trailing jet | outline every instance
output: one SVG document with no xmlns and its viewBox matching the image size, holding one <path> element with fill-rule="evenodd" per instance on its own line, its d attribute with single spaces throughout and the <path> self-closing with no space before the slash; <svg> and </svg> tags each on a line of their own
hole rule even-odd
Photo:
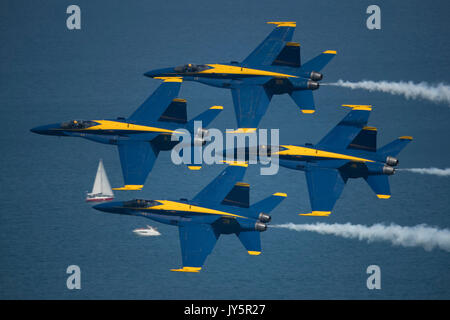
<svg viewBox="0 0 450 320">
<path fill-rule="evenodd" d="M 343 105 L 352 109 L 335 128 L 333 128 L 317 145 L 307 144 L 302 146 L 288 145 L 277 146 L 278 151 L 270 146 L 262 146 L 251 151 L 247 147 L 242 154 L 248 159 L 255 159 L 264 147 L 264 155 L 279 155 L 279 165 L 291 169 L 305 171 L 312 212 L 299 214 L 309 216 L 328 216 L 331 212 L 349 178 L 364 178 L 365 180 L 380 199 L 387 199 L 391 197 L 390 187 L 387 176 L 393 175 L 399 162 L 396 156 L 413 138 L 409 136 L 403 136 L 381 148 L 377 150 L 377 128 L 366 126 L 372 107 L 365 105 Z M 234 156 L 228 160 L 244 160 Z M 227 155 L 232 154 L 227 150 Z M 234 155 L 238 154 L 235 149 Z"/>
<path fill-rule="evenodd" d="M 169 77 L 178 77 L 188 81 L 195 81 L 221 88 L 231 89 L 238 127 L 238 132 L 250 132 L 255 130 L 266 111 L 273 95 L 288 93 L 303 113 L 315 113 L 315 106 L 312 91 L 319 88 L 319 82 L 324 77 L 320 72 L 323 68 L 335 55 L 337 51 L 329 50 L 325 51 L 308 62 L 301 64 L 300 55 L 300 44 L 291 41 L 296 26 L 296 22 L 267 22 L 277 26 L 258 47 L 242 62 L 232 62 L 228 64 L 204 64 L 200 65 L 190 64 L 172 68 L 157 69 L 149 71 L 145 75 L 152 78 Z"/>
<path fill-rule="evenodd" d="M 143 104 L 128 118 L 120 118 L 109 120 L 74 120 L 61 123 L 42 126 L 31 129 L 32 132 L 45 135 L 79 137 L 96 142 L 118 146 L 124 181 L 124 186 L 114 190 L 141 190 L 149 173 L 152 169 L 159 152 L 171 150 L 179 141 L 171 141 L 171 135 L 180 133 L 176 129 L 185 129 L 194 134 L 196 139 L 203 143 L 208 132 L 206 129 L 194 127 L 194 121 L 202 121 L 202 125 L 206 127 L 220 112 L 224 108 L 220 106 L 213 106 L 192 120 L 187 121 L 186 100 L 177 98 L 182 80 L 172 78 L 165 80 Z M 198 169 L 200 166 L 189 166 L 190 169 Z M 194 133 L 195 128 L 198 132 Z"/>
<path fill-rule="evenodd" d="M 171 271 L 191 272 L 200 272 L 206 258 L 212 251 L 218 239 L 221 234 L 236 234 L 250 255 L 260 255 L 261 249 L 260 232 L 265 231 L 271 219 L 269 214 L 287 195 L 283 193 L 276 193 L 250 206 L 249 201 L 249 184 L 240 182 L 244 176 L 247 165 L 237 162 L 232 163 L 191 200 L 181 199 L 177 201 L 167 200 L 134 200 L 122 202 L 113 202 L 97 205 L 93 207 L 98 210 L 111 213 L 145 217 L 166 224 L 178 226 L 182 255 L 182 269 L 171 269 Z"/>
</svg>

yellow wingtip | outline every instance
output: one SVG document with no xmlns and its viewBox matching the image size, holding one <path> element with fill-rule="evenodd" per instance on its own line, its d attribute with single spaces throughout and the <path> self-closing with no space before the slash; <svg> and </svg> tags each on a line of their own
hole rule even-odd
<svg viewBox="0 0 450 320">
<path fill-rule="evenodd" d="M 112 190 L 123 190 L 134 191 L 141 190 L 143 187 L 143 185 L 126 185 L 122 187 L 112 188 Z"/>
<path fill-rule="evenodd" d="M 370 105 L 355 105 L 345 104 L 341 106 L 345 107 L 349 107 L 353 109 L 351 110 L 361 110 L 370 111 L 372 110 L 372 106 Z"/>
<path fill-rule="evenodd" d="M 262 253 L 259 251 L 248 251 L 248 254 L 251 255 L 259 255 Z"/>
<path fill-rule="evenodd" d="M 377 197 L 380 199 L 388 199 L 392 196 L 391 195 L 387 195 L 377 194 Z"/>
<path fill-rule="evenodd" d="M 273 24 L 277 26 L 278 27 L 296 27 L 296 22 L 294 21 L 270 21 L 272 22 L 267 22 L 267 24 Z"/>
<path fill-rule="evenodd" d="M 411 136 L 402 136 L 400 137 L 399 138 L 399 139 L 406 140 L 413 140 L 413 137 Z"/>
<path fill-rule="evenodd" d="M 244 161 L 237 161 L 223 160 L 222 162 L 227 164 L 231 166 L 237 166 L 248 167 L 248 163 Z"/>
<path fill-rule="evenodd" d="M 203 167 L 201 166 L 188 166 L 189 171 L 190 170 L 195 170 L 193 171 L 198 170 L 199 170 Z"/>
<path fill-rule="evenodd" d="M 223 110 L 223 106 L 213 106 L 208 109 L 212 109 Z"/>
<path fill-rule="evenodd" d="M 315 110 L 303 109 L 300 111 L 305 114 L 311 114 L 315 113 Z"/>
<path fill-rule="evenodd" d="M 299 214 L 299 215 L 304 216 L 329 216 L 331 213 L 331 211 L 313 211 L 310 213 Z"/>
<path fill-rule="evenodd" d="M 337 54 L 337 51 L 333 50 L 327 50 L 322 53 L 327 54 L 335 54 L 333 55 Z"/>
<path fill-rule="evenodd" d="M 199 267 L 184 267 L 180 269 L 170 269 L 170 271 L 179 272 L 197 272 L 197 273 L 203 268 Z"/>
<path fill-rule="evenodd" d="M 276 192 L 278 193 L 274 193 L 273 196 L 286 197 L 287 197 L 287 194 L 286 193 Z"/>
<path fill-rule="evenodd" d="M 237 186 L 246 187 L 250 187 L 250 184 L 242 182 L 238 182 L 234 185 Z"/>
<path fill-rule="evenodd" d="M 257 128 L 239 128 L 235 130 L 232 130 L 228 129 L 227 128 L 226 133 L 251 133 L 256 132 Z"/>
</svg>

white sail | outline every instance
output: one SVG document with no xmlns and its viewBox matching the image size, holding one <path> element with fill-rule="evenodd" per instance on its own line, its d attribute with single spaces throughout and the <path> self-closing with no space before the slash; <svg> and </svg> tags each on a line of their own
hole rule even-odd
<svg viewBox="0 0 450 320">
<path fill-rule="evenodd" d="M 102 188 L 101 193 L 106 196 L 110 196 L 113 197 L 113 192 L 111 187 L 105 170 L 102 164 L 102 173 L 101 186 Z M 102 161 L 100 162 L 102 163 Z"/>
<path fill-rule="evenodd" d="M 108 179 L 104 168 L 102 160 L 100 160 L 94 184 L 92 191 L 92 194 L 100 194 L 104 195 L 113 196 L 113 193 Z"/>
</svg>

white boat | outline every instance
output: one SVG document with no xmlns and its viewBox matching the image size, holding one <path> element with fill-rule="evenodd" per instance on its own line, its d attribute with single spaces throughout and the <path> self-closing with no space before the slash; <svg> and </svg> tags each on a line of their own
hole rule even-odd
<svg viewBox="0 0 450 320">
<path fill-rule="evenodd" d="M 133 230 L 134 233 L 141 236 L 157 236 L 161 235 L 159 231 L 154 227 L 147 225 L 147 228 L 140 228 Z"/>
<path fill-rule="evenodd" d="M 98 202 L 109 201 L 114 199 L 114 195 L 112 190 L 104 168 L 101 158 L 100 160 L 95 180 L 93 187 L 92 192 L 87 194 L 86 202 Z"/>
</svg>

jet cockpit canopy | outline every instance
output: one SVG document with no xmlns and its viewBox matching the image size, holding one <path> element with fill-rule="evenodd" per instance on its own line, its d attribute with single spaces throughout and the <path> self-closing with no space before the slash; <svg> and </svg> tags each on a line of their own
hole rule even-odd
<svg viewBox="0 0 450 320">
<path fill-rule="evenodd" d="M 178 73 L 189 73 L 200 72 L 205 70 L 209 68 L 207 65 L 185 64 L 187 65 L 179 66 L 174 68 L 174 71 Z"/>
<path fill-rule="evenodd" d="M 73 120 L 69 121 L 61 123 L 61 128 L 64 129 L 83 129 L 88 128 L 93 126 L 98 125 L 98 123 L 94 121 L 86 120 Z"/>
<path fill-rule="evenodd" d="M 124 207 L 141 208 L 145 208 L 154 206 L 162 204 L 157 201 L 151 200 L 135 199 L 133 200 L 132 200 L 124 202 Z"/>
</svg>

